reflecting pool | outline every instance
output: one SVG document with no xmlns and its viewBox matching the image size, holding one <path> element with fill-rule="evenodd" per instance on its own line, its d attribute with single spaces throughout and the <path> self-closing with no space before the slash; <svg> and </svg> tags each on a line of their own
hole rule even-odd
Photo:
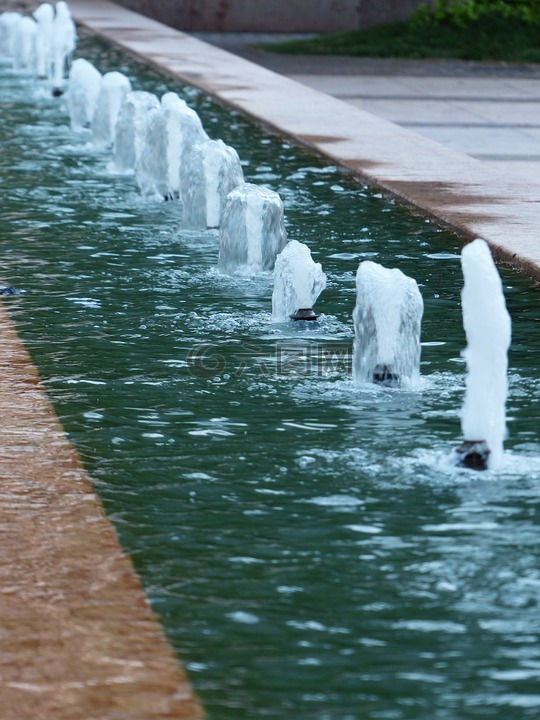
<svg viewBox="0 0 540 720">
<path fill-rule="evenodd" d="M 503 717 L 507 720 L 536 719 L 540 711 L 540 389 L 538 288 L 526 278 L 501 269 L 514 334 L 510 357 L 509 436 L 502 470 L 480 474 L 452 467 L 451 456 L 460 439 L 459 409 L 463 399 L 460 240 L 452 234 L 358 184 L 336 168 L 264 132 L 192 88 L 182 86 L 94 40 L 84 38 L 77 55 L 92 60 L 102 71 L 121 70 L 138 90 L 179 92 L 200 114 L 207 132 L 238 149 L 246 180 L 278 191 L 285 204 L 288 236 L 307 244 L 327 275 L 328 287 L 318 300 L 319 328 L 298 330 L 292 325 L 271 323 L 272 276 L 228 277 L 217 272 L 218 232 L 182 231 L 180 203 L 143 200 L 133 178 L 112 176 L 106 168 L 110 158 L 88 147 L 88 136 L 73 134 L 61 103 L 3 65 L 0 80 L 2 213 L 0 270 L 3 280 L 25 290 L 25 295 L 4 300 L 35 360 L 61 420 L 82 458 L 156 609 L 212 720 L 259 718 L 310 720 L 444 720 Z M 425 305 L 420 390 L 353 386 L 351 375 L 356 268 L 364 258 L 397 268 L 418 281 Z"/>
</svg>

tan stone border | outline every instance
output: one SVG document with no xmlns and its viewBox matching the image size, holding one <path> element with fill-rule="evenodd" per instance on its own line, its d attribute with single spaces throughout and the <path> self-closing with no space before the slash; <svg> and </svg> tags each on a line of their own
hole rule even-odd
<svg viewBox="0 0 540 720">
<path fill-rule="evenodd" d="M 378 117 L 289 79 L 106 0 L 70 0 L 70 6 L 77 20 L 86 27 L 164 71 L 200 88 L 278 132 L 293 139 L 348 169 L 355 175 L 388 191 L 453 228 L 467 238 L 482 237 L 489 242 L 496 257 L 508 262 L 540 281 L 540 185 L 507 174 L 502 170 L 445 147 Z"/>
<path fill-rule="evenodd" d="M 107 518 L 74 449 L 66 437 L 42 387 L 36 371 L 5 310 L 0 303 L 0 337 L 2 341 L 2 364 L 0 372 L 0 689 L 0 717 L 4 720 L 151 720 L 159 718 L 198 720 L 204 716 L 135 574 L 131 561 L 120 548 L 115 530 Z"/>
</svg>

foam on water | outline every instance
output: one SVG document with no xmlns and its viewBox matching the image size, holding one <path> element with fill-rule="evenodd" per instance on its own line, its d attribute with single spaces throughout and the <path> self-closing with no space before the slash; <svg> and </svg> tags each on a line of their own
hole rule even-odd
<svg viewBox="0 0 540 720">
<path fill-rule="evenodd" d="M 290 240 L 277 258 L 275 263 L 274 280 L 274 286 L 272 298 L 272 320 L 276 323 L 284 322 L 299 309 L 311 309 L 326 286 L 326 276 L 323 271 L 320 263 L 314 263 L 308 246 L 295 240 Z"/>
<path fill-rule="evenodd" d="M 356 278 L 357 300 L 353 315 L 355 332 L 353 375 L 357 383 L 374 382 L 379 376 L 384 384 L 414 386 L 419 382 L 420 338 L 423 303 L 416 281 L 406 276 L 398 269 L 388 269 L 371 261 L 363 261 L 359 266 Z"/>
<path fill-rule="evenodd" d="M 197 228 L 214 228 L 220 226 L 222 207 L 226 197 L 235 188 L 244 182 L 243 172 L 237 152 L 221 140 L 207 140 L 194 146 L 186 159 L 181 178 L 181 193 L 184 212 L 183 222 L 186 227 Z"/>
<path fill-rule="evenodd" d="M 501 280 L 494 263 L 487 242 L 477 239 L 462 250 L 462 267 L 465 281 L 462 293 L 463 321 L 467 339 L 467 347 L 463 354 L 467 363 L 466 393 L 462 411 L 462 427 L 464 439 L 470 441 L 485 441 L 490 451 L 488 467 L 493 470 L 500 466 L 503 454 L 503 443 L 506 432 L 506 416 L 505 407 L 508 390 L 508 350 L 511 339 L 511 321 L 506 306 Z"/>
</svg>

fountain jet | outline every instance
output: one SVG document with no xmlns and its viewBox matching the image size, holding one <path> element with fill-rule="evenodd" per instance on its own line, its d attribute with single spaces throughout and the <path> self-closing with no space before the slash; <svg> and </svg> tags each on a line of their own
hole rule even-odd
<svg viewBox="0 0 540 720">
<path fill-rule="evenodd" d="M 24 17 L 17 24 L 14 33 L 13 58 L 14 69 L 33 73 L 35 69 L 35 46 L 37 31 L 37 23 L 32 17 Z"/>
<path fill-rule="evenodd" d="M 278 255 L 286 245 L 287 239 L 285 227 L 283 206 L 280 196 L 270 189 L 253 184 L 245 183 L 234 189 L 226 198 L 221 219 L 219 257 L 218 266 L 221 271 L 230 274 L 252 275 L 265 270 L 272 270 Z"/>
<path fill-rule="evenodd" d="M 63 94 L 64 71 L 66 63 L 75 49 L 77 38 L 76 28 L 68 6 L 64 0 L 60 0 L 56 5 L 56 10 L 54 19 L 52 24 L 51 47 L 52 76 L 53 96 L 59 96 Z"/>
<path fill-rule="evenodd" d="M 99 147 L 111 148 L 114 141 L 114 133 L 117 117 L 124 99 L 131 90 L 130 80 L 120 72 L 113 71 L 107 73 L 102 77 L 98 96 L 91 124 L 94 144 Z"/>
<path fill-rule="evenodd" d="M 81 58 L 74 61 L 70 70 L 66 100 L 72 130 L 79 131 L 90 127 L 100 90 L 102 74 L 88 61 Z"/>
<path fill-rule="evenodd" d="M 158 109 L 160 105 L 158 98 L 149 92 L 141 91 L 135 91 L 129 93 L 125 98 L 120 109 L 115 126 L 112 167 L 116 173 L 128 173 L 133 171 L 141 155 L 145 120 L 148 113 L 152 110 Z"/>
<path fill-rule="evenodd" d="M 353 359 L 353 376 L 356 383 L 374 383 L 390 387 L 413 386 L 418 382 L 419 376 L 421 322 L 423 313 L 423 301 L 415 280 L 407 276 L 397 269 L 389 269 L 370 261 L 360 263 L 356 278 L 357 300 L 353 315 L 355 335 Z"/>
<path fill-rule="evenodd" d="M 222 207 L 228 194 L 235 188 L 244 183 L 244 176 L 238 155 L 234 149 L 220 140 L 207 140 L 194 146 L 187 158 L 182 171 L 181 180 L 181 195 L 184 213 L 183 220 L 184 226 L 191 228 L 216 228 L 220 226 Z"/>
<path fill-rule="evenodd" d="M 508 389 L 507 373 L 508 367 L 508 350 L 511 339 L 511 321 L 506 306 L 501 280 L 486 242 L 478 239 L 464 247 L 462 253 L 462 266 L 464 277 L 462 296 L 463 322 L 467 340 L 467 347 L 463 354 L 467 364 L 466 392 L 461 417 L 464 442 L 456 451 L 458 463 L 463 466 L 478 469 L 495 469 L 500 466 L 503 454 L 503 443 L 506 432 L 506 419 L 505 406 Z"/>
<path fill-rule="evenodd" d="M 285 322 L 289 318 L 299 321 L 315 321 L 318 317 L 312 309 L 317 299 L 326 286 L 326 276 L 322 269 L 321 264 L 313 261 L 308 246 L 295 240 L 290 240 L 276 259 L 274 273 L 274 286 L 272 298 L 272 322 L 277 323 Z"/>
<path fill-rule="evenodd" d="M 54 7 L 49 3 L 43 3 L 32 13 L 37 23 L 37 30 L 35 42 L 36 62 L 36 72 L 38 79 L 45 80 L 51 76 L 51 68 L 52 60 L 51 55 L 54 14 Z"/>
<path fill-rule="evenodd" d="M 17 12 L 4 12 L 0 14 L 0 57 L 9 58 L 13 56 L 14 46 L 17 26 L 18 26 L 22 19 L 22 15 Z"/>
<path fill-rule="evenodd" d="M 166 199 L 177 199 L 180 195 L 180 178 L 187 154 L 193 146 L 208 139 L 198 115 L 175 93 L 169 92 L 162 97 L 160 106 L 147 114 L 143 129 L 141 154 L 136 165 L 136 176 L 142 194 L 146 196 L 160 196 Z"/>
</svg>

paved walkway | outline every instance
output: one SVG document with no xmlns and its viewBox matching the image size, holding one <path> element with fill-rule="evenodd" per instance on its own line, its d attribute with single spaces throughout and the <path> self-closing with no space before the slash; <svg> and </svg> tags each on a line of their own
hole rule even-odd
<svg viewBox="0 0 540 720">
<path fill-rule="evenodd" d="M 510 66 L 503 63 L 479 63 L 452 61 L 423 61 L 297 56 L 284 55 L 257 50 L 256 44 L 280 41 L 280 36 L 270 35 L 206 33 L 197 37 L 289 77 L 308 86 L 340 99 L 449 147 L 483 161 L 503 166 L 505 171 L 540 183 L 540 66 Z"/>
</svg>

